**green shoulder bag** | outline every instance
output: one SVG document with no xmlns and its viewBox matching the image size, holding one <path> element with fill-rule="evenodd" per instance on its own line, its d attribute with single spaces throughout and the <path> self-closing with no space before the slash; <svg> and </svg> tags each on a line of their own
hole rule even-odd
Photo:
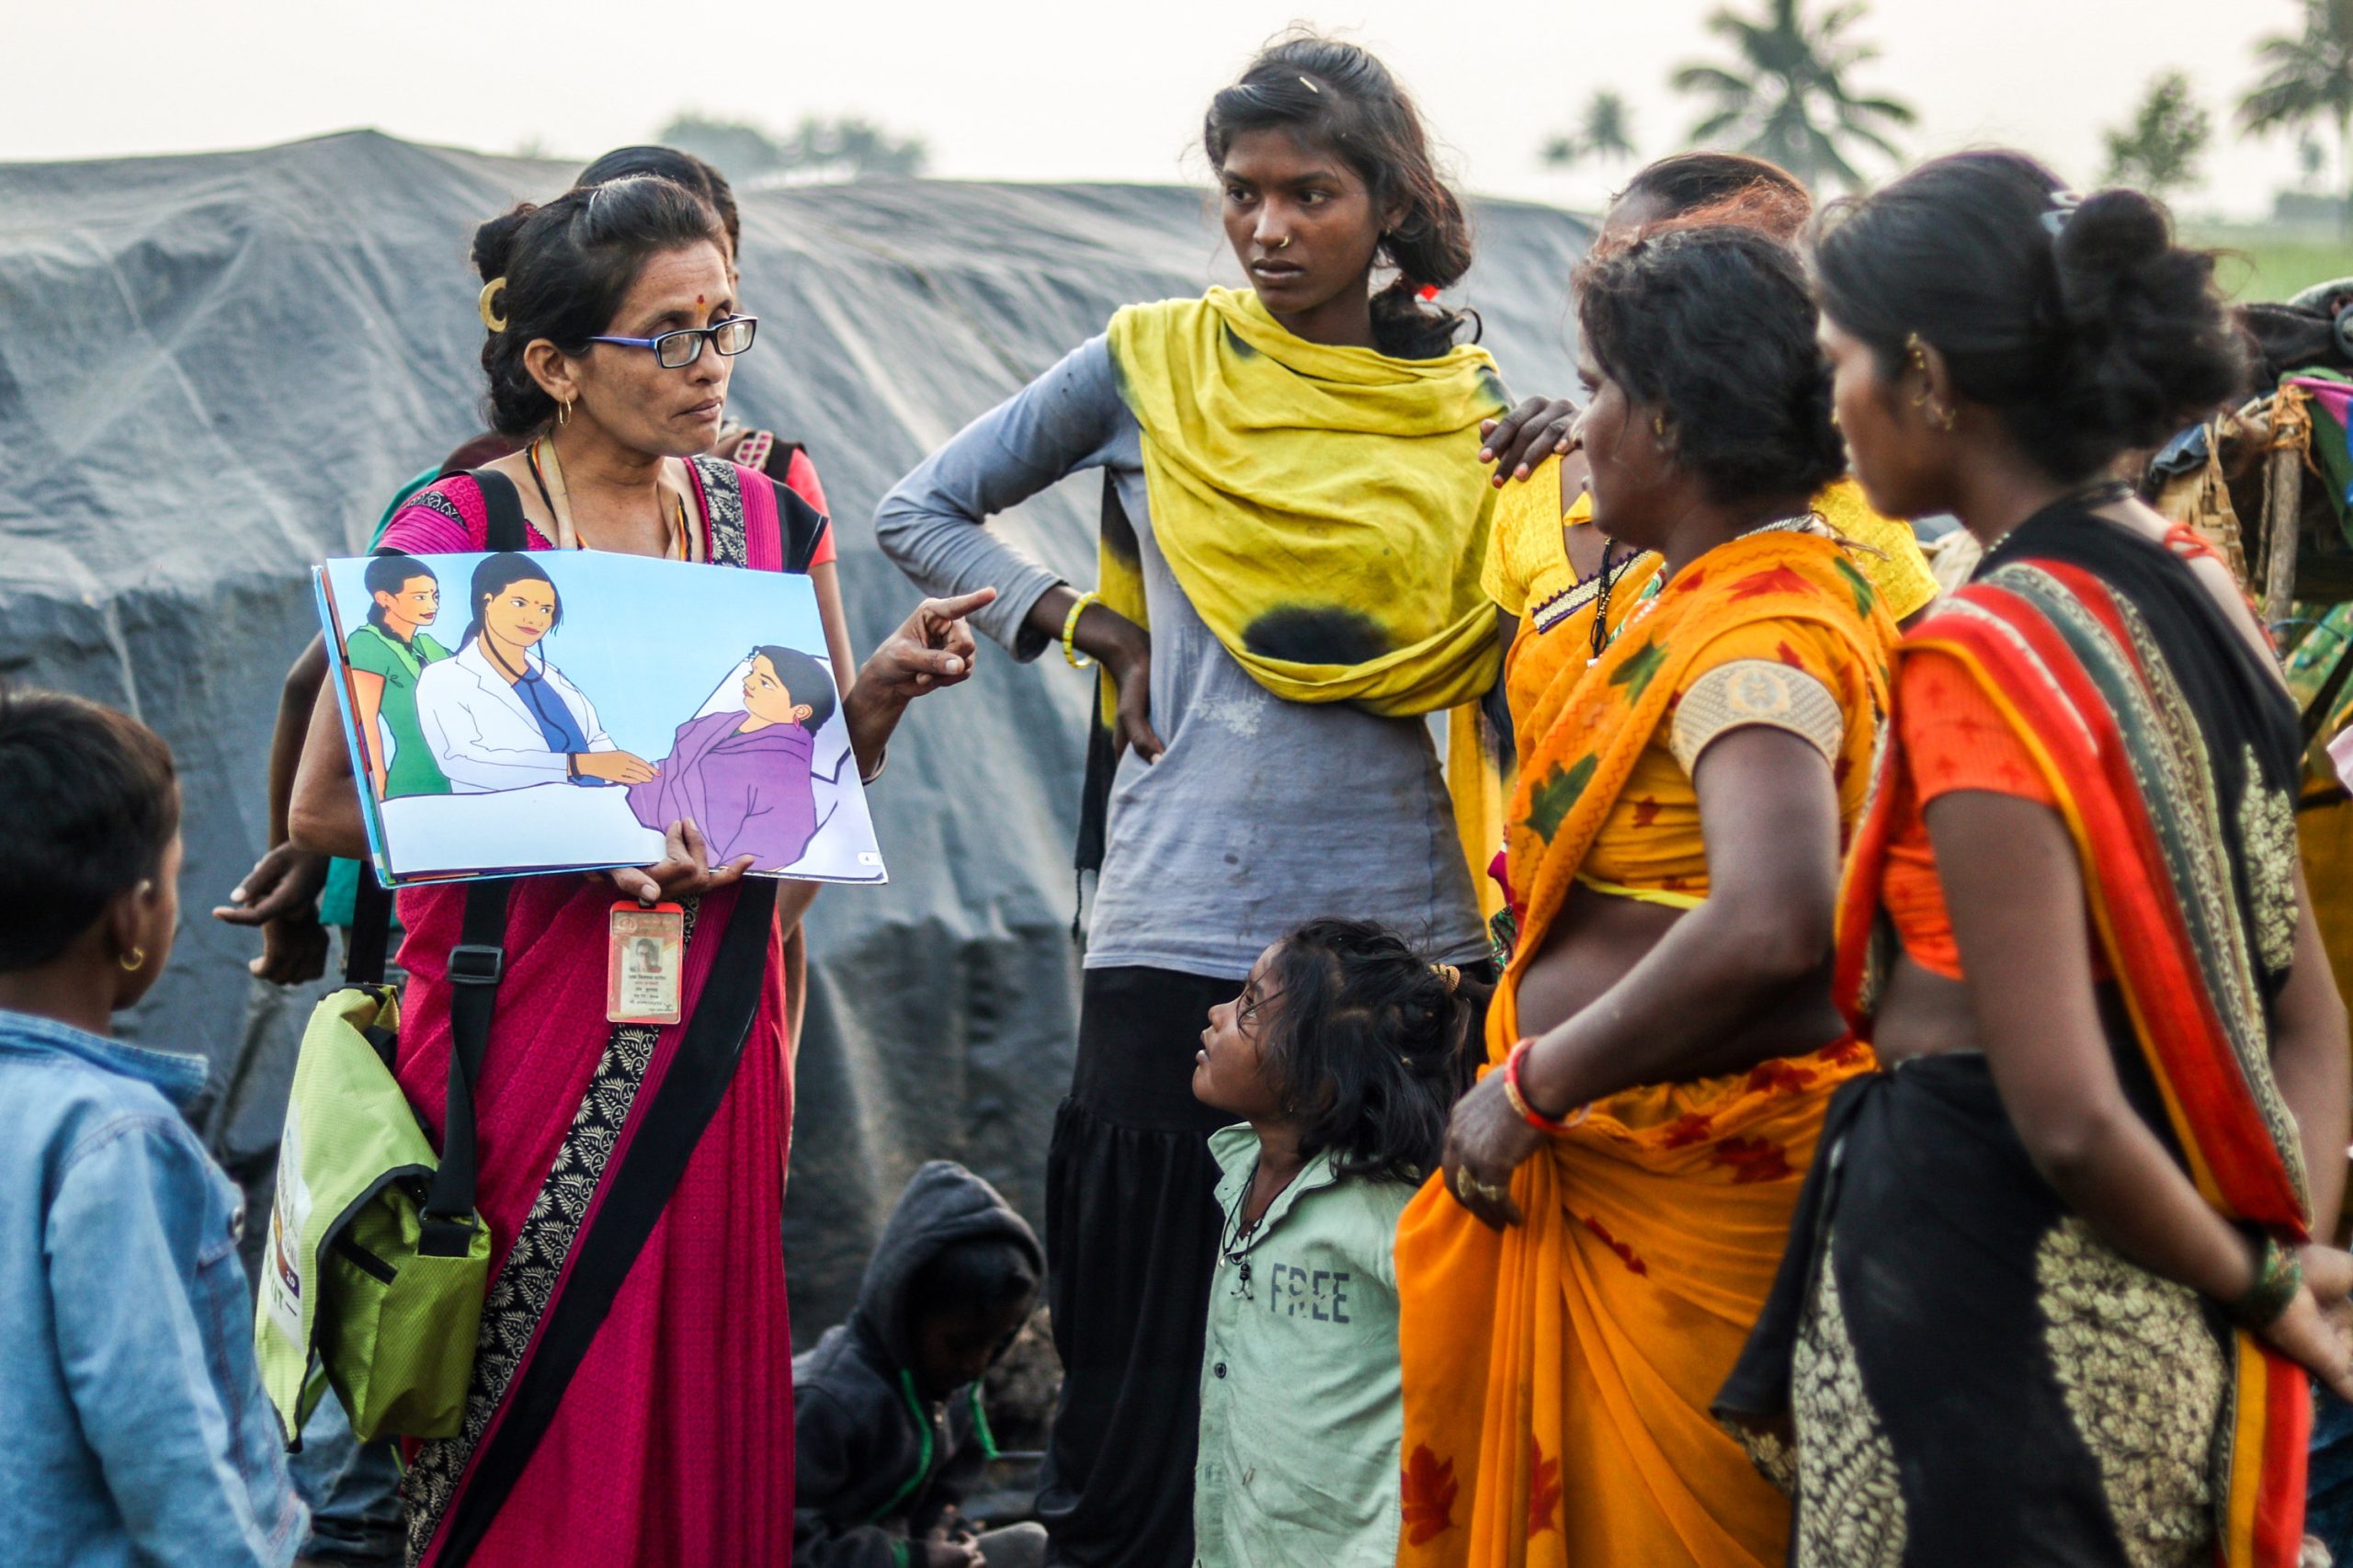
<svg viewBox="0 0 2353 1568">
<path fill-rule="evenodd" d="M 438 1156 L 392 1073 L 400 999 L 382 981 L 390 898 L 363 866 L 344 986 L 319 1003 L 304 1031 L 287 1111 L 254 1329 L 259 1370 L 292 1450 L 322 1393 L 332 1386 L 359 1439 L 452 1437 L 460 1433 L 487 1284 L 491 1235 L 474 1210 L 476 1166 L 472 1086 L 479 1074 L 500 976 L 510 881 L 477 881 L 469 888 L 462 942 L 449 956 L 453 1039 L 443 1142 Z"/>
</svg>

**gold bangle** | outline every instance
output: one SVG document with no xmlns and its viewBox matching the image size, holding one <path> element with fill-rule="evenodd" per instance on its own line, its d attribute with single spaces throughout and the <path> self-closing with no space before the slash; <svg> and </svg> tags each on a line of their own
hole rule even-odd
<svg viewBox="0 0 2353 1568">
<path fill-rule="evenodd" d="M 1101 602 L 1099 595 L 1092 590 L 1081 594 L 1066 616 L 1061 637 L 1065 660 L 1074 669 L 1085 669 L 1094 665 L 1096 661 L 1079 653 L 1074 645 L 1074 635 L 1080 617 L 1088 607 Z"/>
</svg>

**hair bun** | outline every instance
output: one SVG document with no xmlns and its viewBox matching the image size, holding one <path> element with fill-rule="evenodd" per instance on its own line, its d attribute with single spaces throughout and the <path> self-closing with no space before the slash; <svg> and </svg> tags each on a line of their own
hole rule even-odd
<svg viewBox="0 0 2353 1568">
<path fill-rule="evenodd" d="M 2090 196 L 2059 226 L 2053 250 L 2065 347 L 2061 384 L 2070 390 L 2063 415 L 2068 421 L 2109 432 L 2126 449 L 2152 445 L 2234 395 L 2240 372 L 2238 345 L 2214 288 L 2212 257 L 2177 244 L 2167 210 L 2141 191 L 2116 187 Z"/>
<path fill-rule="evenodd" d="M 506 275 L 521 226 L 540 208 L 534 203 L 526 202 L 476 227 L 471 251 L 472 264 L 483 283 Z"/>
<path fill-rule="evenodd" d="M 2055 255 L 2063 299 L 2070 320 L 2091 325 L 2112 310 L 2117 291 L 2141 283 L 2151 267 L 2165 259 L 2174 247 L 2171 223 L 2165 210 L 2139 190 L 2114 187 L 2084 199 L 2057 227 Z"/>
</svg>

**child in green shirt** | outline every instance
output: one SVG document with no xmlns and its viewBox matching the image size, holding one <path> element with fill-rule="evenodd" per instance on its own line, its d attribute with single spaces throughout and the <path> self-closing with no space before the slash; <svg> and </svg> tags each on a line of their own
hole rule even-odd
<svg viewBox="0 0 2353 1568">
<path fill-rule="evenodd" d="M 1381 926 L 1323 918 L 1300 926 L 1261 953 L 1236 1000 L 1212 1008 L 1192 1079 L 1196 1098 L 1244 1120 L 1213 1135 L 1210 1145 L 1224 1174 L 1217 1193 L 1223 1218 L 1203 1363 L 1195 1520 L 1199 1568 L 1389 1568 L 1397 1550 L 1402 1414 L 1392 1245 L 1397 1218 L 1439 1157 L 1449 1108 L 1465 1079 L 1488 988 L 1448 965 L 1428 964 Z"/>
</svg>

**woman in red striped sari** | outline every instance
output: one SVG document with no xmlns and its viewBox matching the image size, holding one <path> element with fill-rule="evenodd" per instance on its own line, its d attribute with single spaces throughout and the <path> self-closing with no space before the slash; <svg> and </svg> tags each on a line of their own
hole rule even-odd
<svg viewBox="0 0 2353 1568">
<path fill-rule="evenodd" d="M 1795 1488 L 1798 1564 L 2294 1564 L 2301 1546 L 2309 1373 L 2351 1390 L 2345 1307 L 2353 1258 L 2328 1245 L 2346 1176 L 2347 1023 L 2303 894 L 2292 826 L 2299 729 L 2263 631 L 2220 565 L 2106 480 L 2120 460 L 2235 394 L 2242 372 L 2206 257 L 2176 247 L 2163 210 L 2130 190 L 2079 200 L 2029 158 L 1985 152 L 1936 161 L 1844 211 L 1815 243 L 1824 339 L 1858 478 L 1884 514 L 1956 513 L 1987 548 L 1976 578 L 1911 632 L 1899 653 L 1894 728 L 1842 897 L 1838 996 L 1884 1065 L 1834 1103 L 1774 1296 L 1717 1408 Z"/>
</svg>

